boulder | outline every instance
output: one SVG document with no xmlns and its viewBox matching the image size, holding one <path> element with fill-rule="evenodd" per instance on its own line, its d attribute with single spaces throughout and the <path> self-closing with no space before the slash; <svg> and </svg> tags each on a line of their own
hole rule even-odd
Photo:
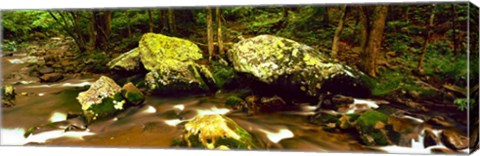
<svg viewBox="0 0 480 156">
<path fill-rule="evenodd" d="M 41 82 L 56 82 L 62 79 L 63 79 L 63 75 L 59 73 L 48 73 L 50 74 L 45 74 L 40 77 L 39 77 Z"/>
<path fill-rule="evenodd" d="M 171 59 L 164 60 L 162 65 L 155 66 L 157 69 L 153 70 L 146 74 L 145 79 L 146 84 L 150 92 L 157 94 L 173 94 L 196 93 L 205 92 L 210 90 L 210 86 L 215 85 L 215 80 L 212 75 L 208 68 L 202 65 L 199 65 L 193 62 L 182 62 L 177 60 Z"/>
<path fill-rule="evenodd" d="M 54 69 L 50 67 L 44 66 L 43 66 L 39 68 L 38 71 L 40 74 L 49 74 L 54 72 Z"/>
<path fill-rule="evenodd" d="M 247 131 L 241 127 L 231 119 L 222 115 L 215 114 L 217 115 L 205 115 L 197 116 L 184 125 L 184 133 L 181 139 L 179 139 L 173 144 L 176 146 L 181 146 L 202 148 L 211 149 L 252 149 L 256 148 L 252 135 Z"/>
<path fill-rule="evenodd" d="M 119 56 L 108 63 L 108 65 L 111 70 L 115 70 L 131 72 L 135 72 L 141 69 L 146 69 L 148 73 L 145 76 L 145 84 L 147 87 L 149 92 L 155 94 L 172 94 L 176 95 L 186 93 L 195 93 L 208 91 L 213 88 L 216 88 L 216 79 L 208 67 L 194 62 L 195 61 L 203 58 L 202 52 L 194 43 L 184 39 L 166 36 L 161 34 L 148 33 L 143 35 L 139 43 L 139 47 Z"/>
<path fill-rule="evenodd" d="M 82 110 L 85 117 L 88 123 L 92 121 L 112 115 L 117 112 L 124 109 L 124 105 L 126 102 L 123 98 L 121 94 L 122 88 L 118 85 L 110 78 L 105 76 L 101 76 L 97 81 L 93 83 L 87 91 L 79 93 L 77 99 L 81 105 Z"/>
<path fill-rule="evenodd" d="M 365 75 L 359 71 L 335 61 L 325 54 L 321 53 L 306 45 L 285 38 L 269 35 L 262 35 L 243 40 L 233 45 L 227 54 L 236 71 L 252 75 L 259 81 L 271 86 L 276 86 L 272 90 L 282 89 L 279 92 L 288 92 L 289 95 L 295 93 L 312 97 L 317 97 L 322 94 L 332 94 L 330 95 L 340 94 L 348 96 L 365 97 L 370 95 L 370 91 L 362 79 Z"/>
<path fill-rule="evenodd" d="M 145 99 L 145 98 L 144 94 L 132 83 L 130 82 L 126 84 L 122 87 L 122 95 L 126 100 L 129 104 L 135 105 L 139 105 L 143 103 Z"/>
<path fill-rule="evenodd" d="M 381 146 L 395 144 L 393 143 L 398 142 L 400 135 L 399 133 L 394 131 L 391 125 L 387 125 L 388 123 L 388 116 L 384 114 L 374 110 L 369 110 L 359 116 L 355 122 L 355 126 L 360 136 L 361 141 L 365 144 L 371 146 L 376 146 L 380 145 Z"/>
<path fill-rule="evenodd" d="M 141 63 L 140 60 L 139 52 L 138 48 L 134 48 L 136 49 L 133 49 L 128 52 L 124 53 L 110 61 L 107 65 L 111 71 L 112 70 L 124 72 L 134 72 L 138 71 L 142 68 L 143 68 Z"/>
<path fill-rule="evenodd" d="M 469 142 L 468 137 L 465 136 L 458 133 L 458 132 L 450 130 L 443 130 L 440 137 L 443 144 L 447 147 L 453 150 L 460 150 L 468 148 L 469 144 Z"/>
<path fill-rule="evenodd" d="M 2 103 L 2 107 L 11 107 L 15 105 L 15 98 L 16 94 L 14 86 L 5 84 L 1 87 Z"/>
<path fill-rule="evenodd" d="M 425 129 L 424 138 L 424 142 L 423 144 L 425 148 L 436 145 L 440 142 L 438 136 L 435 135 L 431 129 Z"/>
<path fill-rule="evenodd" d="M 174 61 L 164 62 L 167 60 L 175 60 L 179 62 L 184 62 L 202 59 L 203 56 L 201 51 L 196 44 L 187 40 L 174 37 L 170 37 L 161 34 L 148 33 L 144 34 L 139 42 L 139 46 L 138 48 L 140 56 L 141 61 L 147 70 L 151 71 L 164 68 L 166 63 L 166 66 L 171 67 L 176 64 L 168 64 L 171 63 L 177 63 Z"/>
</svg>

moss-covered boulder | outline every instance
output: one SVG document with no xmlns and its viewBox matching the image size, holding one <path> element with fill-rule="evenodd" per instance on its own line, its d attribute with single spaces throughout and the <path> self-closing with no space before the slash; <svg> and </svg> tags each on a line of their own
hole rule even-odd
<svg viewBox="0 0 480 156">
<path fill-rule="evenodd" d="M 176 60 L 172 59 L 164 60 L 164 64 L 156 67 L 157 69 L 153 70 L 146 74 L 145 79 L 146 84 L 150 92 L 157 94 L 167 94 L 190 93 L 196 93 L 209 91 L 214 84 L 215 84 L 215 80 L 209 69 L 205 66 L 197 64 L 193 62 L 183 62 Z"/>
<path fill-rule="evenodd" d="M 145 99 L 145 98 L 144 94 L 132 83 L 130 82 L 126 84 L 122 87 L 121 95 L 126 99 L 126 100 L 129 104 L 134 105 L 139 105 L 143 103 Z"/>
<path fill-rule="evenodd" d="M 337 62 L 327 56 L 306 45 L 285 38 L 268 35 L 261 35 L 252 38 L 243 40 L 235 44 L 227 53 L 236 71 L 251 74 L 258 80 L 271 86 L 275 86 L 275 90 L 286 92 L 290 94 L 296 93 L 312 97 L 316 97 L 321 94 L 338 94 L 361 97 L 370 95 L 370 90 L 361 79 L 364 75 L 360 72 L 350 67 Z"/>
<path fill-rule="evenodd" d="M 10 85 L 8 85 L 4 84 L 1 88 L 2 103 L 2 107 L 11 107 L 15 105 L 15 98 L 16 94 L 14 86 Z"/>
<path fill-rule="evenodd" d="M 142 63 L 140 62 L 140 58 L 139 53 L 140 55 L 138 48 L 134 48 L 136 49 L 133 49 L 128 52 L 124 53 L 110 61 L 107 65 L 110 70 L 112 70 L 122 72 L 134 72 L 138 71 L 142 68 Z"/>
<path fill-rule="evenodd" d="M 204 115 L 200 116 L 197 116 L 184 125 L 184 133 L 181 137 L 181 139 L 174 142 L 174 146 L 193 147 L 199 148 L 214 149 L 252 149 L 256 148 L 253 138 L 251 134 L 241 127 L 231 119 L 222 115 Z"/>
<path fill-rule="evenodd" d="M 362 142 L 367 145 L 379 145 L 381 146 L 386 145 L 390 145 L 398 142 L 400 135 L 399 133 L 394 131 L 392 126 L 388 125 L 388 116 L 380 112 L 373 110 L 369 110 L 359 116 L 355 123 L 355 127 L 359 134 Z"/>
<path fill-rule="evenodd" d="M 110 78 L 105 76 L 101 76 L 97 81 L 93 83 L 87 91 L 79 93 L 77 99 L 81 105 L 82 110 L 85 117 L 88 123 L 98 119 L 112 115 L 119 111 L 124 109 L 124 105 L 126 102 L 121 94 L 122 88 L 118 85 Z"/>
<path fill-rule="evenodd" d="M 202 59 L 203 57 L 202 53 L 198 46 L 192 42 L 187 40 L 174 37 L 170 37 L 161 34 L 147 33 L 144 34 L 139 42 L 139 46 L 138 48 L 141 60 L 144 65 L 145 69 L 151 71 L 163 68 L 166 66 L 172 67 L 176 64 L 166 64 L 165 60 L 175 60 L 181 62 L 185 62 L 189 61 Z M 166 62 L 169 63 L 176 63 L 174 62 Z"/>
</svg>

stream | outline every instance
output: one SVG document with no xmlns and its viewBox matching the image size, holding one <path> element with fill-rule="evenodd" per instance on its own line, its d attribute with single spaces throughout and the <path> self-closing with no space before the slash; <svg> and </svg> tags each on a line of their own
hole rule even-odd
<svg viewBox="0 0 480 156">
<path fill-rule="evenodd" d="M 3 83 L 14 84 L 17 95 L 15 101 L 16 105 L 10 108 L 2 108 L 1 145 L 36 145 L 59 146 L 110 147 L 138 147 L 169 148 L 173 139 L 183 133 L 179 124 L 190 119 L 199 114 L 223 114 L 232 119 L 258 139 L 266 150 L 314 151 L 318 152 L 337 151 L 372 151 L 394 153 L 421 153 L 425 154 L 432 153 L 431 148 L 447 148 L 441 143 L 427 148 L 423 148 L 423 128 L 418 135 L 418 139 L 411 139 L 411 147 L 392 146 L 374 147 L 369 147 L 361 144 L 356 137 L 344 132 L 327 132 L 321 126 L 312 124 L 308 121 L 308 117 L 314 114 L 315 107 L 306 105 L 301 107 L 297 110 L 251 115 L 226 108 L 224 104 L 228 96 L 239 94 L 235 92 L 222 92 L 211 95 L 199 95 L 173 98 L 169 97 L 147 96 L 144 106 L 130 108 L 112 118 L 97 121 L 90 125 L 86 131 L 70 131 L 66 132 L 62 129 L 54 129 L 35 134 L 25 138 L 24 133 L 31 127 L 65 120 L 68 113 L 81 113 L 80 105 L 76 98 L 79 92 L 86 90 L 99 76 L 94 74 L 81 76 L 71 79 L 65 79 L 55 83 L 40 83 L 38 78 L 28 76 L 29 67 L 27 65 L 32 58 L 23 54 L 19 54 L 2 58 L 2 69 Z M 362 99 L 355 99 L 356 103 L 366 103 L 373 109 L 380 107 L 374 100 Z M 409 116 L 404 116 L 422 124 L 423 120 Z M 434 128 L 434 132 L 438 136 L 442 130 Z M 352 107 L 347 113 L 353 112 L 356 107 Z M 468 152 L 466 149 L 461 152 Z"/>
</svg>

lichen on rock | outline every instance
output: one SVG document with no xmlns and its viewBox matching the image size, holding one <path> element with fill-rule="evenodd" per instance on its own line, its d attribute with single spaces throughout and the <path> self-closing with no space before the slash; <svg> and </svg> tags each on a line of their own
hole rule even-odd
<svg viewBox="0 0 480 156">
<path fill-rule="evenodd" d="M 182 136 L 182 140 L 178 144 L 182 146 L 193 147 L 201 147 L 209 149 L 252 149 L 256 147 L 250 134 L 231 119 L 222 115 L 205 115 L 197 116 L 185 124 L 184 133 Z"/>
<path fill-rule="evenodd" d="M 4 84 L 1 88 L 2 103 L 2 107 L 11 107 L 15 105 L 15 98 L 16 94 L 14 86 L 10 85 L 6 85 Z"/>
<path fill-rule="evenodd" d="M 187 40 L 174 37 L 165 36 L 161 34 L 148 33 L 144 34 L 139 42 L 139 46 L 138 49 L 141 56 L 141 60 L 144 65 L 145 69 L 152 71 L 162 67 L 166 63 L 163 61 L 173 59 L 182 62 L 201 59 L 203 56 L 201 51 L 196 44 Z M 173 67 L 172 65 L 168 67 Z"/>
<path fill-rule="evenodd" d="M 332 92 L 336 94 L 342 94 L 346 95 L 353 94 L 368 94 L 370 91 L 360 79 L 362 73 L 352 68 L 337 62 L 325 55 L 306 45 L 285 38 L 269 35 L 261 35 L 249 39 L 243 40 L 235 44 L 228 52 L 229 59 L 231 60 L 236 71 L 250 74 L 256 77 L 258 80 L 267 84 L 278 86 L 290 91 L 302 92 L 308 96 L 316 97 L 320 94 Z"/>
<path fill-rule="evenodd" d="M 124 105 L 126 101 L 122 98 L 121 92 L 122 88 L 118 85 L 110 78 L 105 76 L 101 76 L 97 81 L 93 83 L 87 91 L 79 93 L 77 99 L 81 105 L 81 108 L 88 122 L 90 122 L 113 114 L 119 111 L 124 109 Z"/>
<path fill-rule="evenodd" d="M 138 48 L 134 48 L 128 52 L 124 53 L 110 61 L 107 65 L 111 71 L 112 70 L 122 71 L 133 72 L 138 71 L 141 67 L 140 57 L 139 54 L 140 54 Z"/>
</svg>

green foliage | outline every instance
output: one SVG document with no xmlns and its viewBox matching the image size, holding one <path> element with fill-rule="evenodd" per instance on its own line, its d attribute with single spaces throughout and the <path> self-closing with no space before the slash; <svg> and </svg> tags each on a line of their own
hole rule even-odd
<svg viewBox="0 0 480 156">
<path fill-rule="evenodd" d="M 4 29 L 4 37 L 14 40 L 22 40 L 28 38 L 30 33 L 34 32 L 55 32 L 58 27 L 58 25 L 49 15 L 47 11 L 41 10 L 18 10 L 14 11 L 2 11 L 2 25 Z"/>
<path fill-rule="evenodd" d="M 454 100 L 454 104 L 458 105 L 458 109 L 462 111 L 465 111 L 468 107 L 470 104 L 470 109 L 474 109 L 475 99 L 470 99 L 470 100 L 466 98 L 458 98 Z"/>
<path fill-rule="evenodd" d="M 2 51 L 17 51 L 17 42 L 13 41 L 11 41 L 7 42 L 8 43 L 2 45 Z"/>
</svg>

